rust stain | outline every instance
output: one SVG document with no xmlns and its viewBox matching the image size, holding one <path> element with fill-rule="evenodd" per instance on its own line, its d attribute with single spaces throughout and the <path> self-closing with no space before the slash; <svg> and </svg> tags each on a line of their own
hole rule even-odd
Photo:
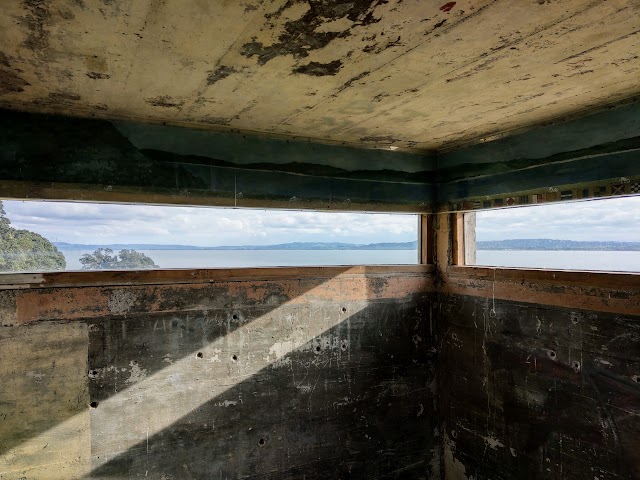
<svg viewBox="0 0 640 480">
<path fill-rule="evenodd" d="M 187 311 L 203 311 L 215 308 L 239 307 L 248 305 L 301 304 L 316 301 L 363 301 L 383 299 L 405 299 L 413 294 L 431 291 L 433 282 L 430 277 L 423 275 L 380 277 L 347 274 L 328 279 L 310 278 L 279 280 L 216 282 L 200 284 L 105 287 L 54 288 L 38 290 L 27 290 L 16 292 L 17 323 L 21 324 L 49 320 L 81 320 L 92 318 Z"/>
<path fill-rule="evenodd" d="M 57 319 L 76 320 L 106 315 L 108 311 L 108 299 L 99 288 L 93 287 L 73 289 L 55 289 L 40 291 L 22 291 L 16 295 L 17 324 L 23 324 L 41 320 L 53 320 Z"/>
<path fill-rule="evenodd" d="M 458 3 L 453 1 L 451 2 L 446 3 L 440 7 L 440 10 L 447 13 Z"/>
<path fill-rule="evenodd" d="M 568 308 L 634 315 L 640 315 L 640 294 L 621 295 L 617 289 L 597 288 L 590 286 L 581 286 L 561 284 L 548 284 L 523 281 L 519 283 L 467 278 L 448 278 L 442 290 L 445 293 L 515 301 Z"/>
</svg>

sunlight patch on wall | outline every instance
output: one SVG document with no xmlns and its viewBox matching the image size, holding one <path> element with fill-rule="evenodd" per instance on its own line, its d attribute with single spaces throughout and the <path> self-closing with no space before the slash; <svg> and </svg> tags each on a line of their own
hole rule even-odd
<svg viewBox="0 0 640 480">
<path fill-rule="evenodd" d="M 150 438 L 206 403 L 219 397 L 220 408 L 231 408 L 243 400 L 240 398 L 223 398 L 225 392 L 266 368 L 288 369 L 292 360 L 287 357 L 294 351 L 310 351 L 317 354 L 316 368 L 321 368 L 321 354 L 329 348 L 337 359 L 350 357 L 349 333 L 342 339 L 328 332 L 339 323 L 346 322 L 348 332 L 349 318 L 367 307 L 367 282 L 359 282 L 346 295 L 353 299 L 343 306 L 325 298 L 327 290 L 343 288 L 340 274 L 291 301 L 247 323 L 180 359 L 165 358 L 167 366 L 152 375 L 138 365 L 131 365 L 128 372 L 130 386 L 102 401 L 93 403 L 83 412 L 36 436 L 0 455 L 0 475 L 36 475 L 40 472 L 47 472 L 47 478 L 73 478 L 87 476 L 129 449 L 141 447 L 142 453 Z M 77 447 L 79 435 L 87 436 L 89 427 L 91 434 L 91 460 L 86 459 L 87 452 L 80 452 Z M 308 321 L 318 309 L 318 302 L 324 302 L 335 310 L 335 314 Z M 34 466 L 33 458 L 27 452 L 40 452 L 46 449 L 48 465 Z M 305 379 L 296 379 L 296 387 L 312 394 L 313 388 Z M 251 354 L 241 348 L 246 344 L 251 344 Z M 127 427 L 125 432 L 121 428 L 124 422 Z M 343 275 L 349 275 L 348 269 Z"/>
</svg>

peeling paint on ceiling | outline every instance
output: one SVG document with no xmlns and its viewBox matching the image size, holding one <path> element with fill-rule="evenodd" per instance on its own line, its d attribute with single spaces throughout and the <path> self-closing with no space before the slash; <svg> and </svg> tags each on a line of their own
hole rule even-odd
<svg viewBox="0 0 640 480">
<path fill-rule="evenodd" d="M 104 0 L 23 0 L 4 4 L 0 24 L 0 107 L 65 114 L 193 126 L 222 131 L 247 132 L 326 143 L 417 152 L 443 150 L 611 105 L 640 93 L 640 1 L 549 0 L 470 0 L 454 2 L 414 0 L 251 0 L 244 2 L 185 0 L 180 2 Z"/>
</svg>

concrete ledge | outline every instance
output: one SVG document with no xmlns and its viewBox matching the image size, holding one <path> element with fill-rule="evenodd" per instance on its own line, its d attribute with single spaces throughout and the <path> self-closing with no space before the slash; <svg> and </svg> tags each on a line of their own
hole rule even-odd
<svg viewBox="0 0 640 480">
<path fill-rule="evenodd" d="M 151 285 L 174 284 L 197 284 L 218 282 L 243 281 L 314 278 L 332 278 L 338 276 L 404 276 L 411 275 L 420 276 L 433 273 L 433 265 L 373 265 L 369 266 L 330 266 L 308 267 L 266 267 L 256 268 L 182 269 L 111 271 L 79 271 L 36 273 L 12 273 L 0 274 L 0 290 L 98 286 Z"/>
</svg>

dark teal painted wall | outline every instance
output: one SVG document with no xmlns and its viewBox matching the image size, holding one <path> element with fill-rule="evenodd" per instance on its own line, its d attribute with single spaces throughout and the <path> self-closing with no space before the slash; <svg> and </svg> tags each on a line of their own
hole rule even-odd
<svg viewBox="0 0 640 480">
<path fill-rule="evenodd" d="M 640 103 L 637 99 L 615 107 L 565 122 L 542 126 L 514 136 L 476 145 L 439 155 L 435 180 L 437 187 L 437 201 L 441 204 L 463 200 L 535 190 L 553 189 L 566 185 L 578 185 L 619 178 L 621 182 L 640 175 Z"/>
<path fill-rule="evenodd" d="M 212 205 L 219 204 L 241 206 L 283 206 L 343 209 L 424 211 L 435 199 L 435 191 L 430 182 L 435 161 L 433 157 L 397 152 L 359 149 L 194 130 L 154 125 L 115 123 L 108 121 L 1 111 L 0 116 L 0 180 L 29 183 L 85 185 L 88 190 L 113 191 L 115 200 L 119 189 L 149 194 L 207 197 Z"/>
<path fill-rule="evenodd" d="M 54 190 L 82 186 L 89 199 L 109 199 L 109 191 L 116 202 L 123 191 L 140 195 L 131 201 L 147 201 L 146 196 L 153 195 L 153 201 L 173 203 L 176 196 L 185 197 L 180 202 L 204 204 L 234 206 L 425 212 L 435 208 L 458 208 L 457 203 L 492 196 L 607 180 L 640 177 L 640 101 L 629 102 L 577 119 L 539 127 L 517 135 L 437 155 L 364 149 L 184 128 L 4 111 L 0 111 L 0 180 L 35 186 L 35 197 L 45 184 Z M 0 194 L 10 196 L 16 191 L 23 195 L 25 191 L 2 187 Z M 99 198 L 90 193 L 100 191 Z"/>
</svg>

